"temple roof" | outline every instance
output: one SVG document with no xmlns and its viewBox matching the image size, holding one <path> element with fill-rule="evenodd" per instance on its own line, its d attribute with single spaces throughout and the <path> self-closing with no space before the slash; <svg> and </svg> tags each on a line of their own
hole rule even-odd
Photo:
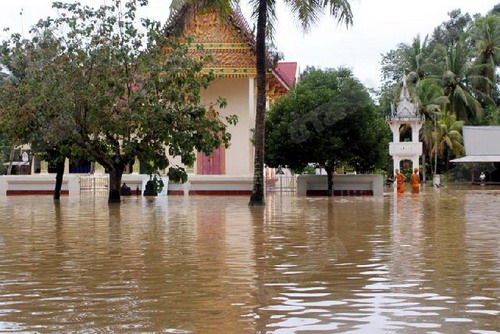
<svg viewBox="0 0 500 334">
<path fill-rule="evenodd" d="M 275 70 L 283 79 L 288 86 L 288 87 L 292 87 L 294 85 L 298 75 L 298 63 L 296 62 L 279 62 L 276 67 Z"/>
<path fill-rule="evenodd" d="M 395 121 L 415 121 L 422 122 L 425 120 L 423 115 L 420 115 L 418 109 L 417 104 L 413 103 L 410 96 L 405 77 L 402 83 L 403 85 L 400 94 L 399 101 L 395 110 L 394 111 L 394 106 L 391 106 L 391 115 L 388 120 L 392 122 Z"/>
<path fill-rule="evenodd" d="M 199 55 L 208 53 L 212 55 L 213 60 L 205 66 L 204 71 L 211 72 L 220 77 L 245 77 L 256 76 L 256 55 L 255 38 L 239 7 L 232 8 L 229 14 L 223 17 L 214 10 L 208 8 L 198 10 L 195 5 L 185 6 L 172 13 L 166 25 L 165 31 L 168 36 L 178 36 L 182 39 L 188 37 L 192 39 L 190 52 L 194 55 Z M 286 92 L 291 86 L 289 85 L 290 79 L 283 76 L 289 72 L 287 71 L 281 73 L 274 69 L 270 70 L 269 84 L 277 84 Z M 273 64 L 269 57 L 269 65 Z M 198 49 L 201 44 L 202 50 Z"/>
<path fill-rule="evenodd" d="M 403 81 L 403 86 L 400 95 L 399 102 L 397 107 L 396 116 L 402 118 L 408 118 L 417 117 L 417 108 L 415 104 L 411 102 L 411 100 L 408 88 L 406 82 L 406 77 Z"/>
</svg>

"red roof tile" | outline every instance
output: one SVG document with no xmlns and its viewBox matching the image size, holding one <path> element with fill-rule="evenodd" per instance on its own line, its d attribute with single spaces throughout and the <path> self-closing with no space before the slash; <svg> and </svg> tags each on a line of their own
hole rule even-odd
<svg viewBox="0 0 500 334">
<path fill-rule="evenodd" d="M 276 66 L 275 70 L 290 88 L 293 86 L 296 80 L 296 76 L 298 64 L 297 62 L 278 62 L 277 66 Z"/>
</svg>

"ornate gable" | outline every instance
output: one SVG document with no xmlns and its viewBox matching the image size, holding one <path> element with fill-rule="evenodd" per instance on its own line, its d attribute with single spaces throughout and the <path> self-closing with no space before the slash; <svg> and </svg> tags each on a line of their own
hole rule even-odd
<svg viewBox="0 0 500 334">
<path fill-rule="evenodd" d="M 191 50 L 192 54 L 197 56 L 203 53 L 208 53 L 212 55 L 213 59 L 203 70 L 207 72 L 213 72 L 216 76 L 227 77 L 244 77 L 256 75 L 255 62 L 255 54 L 252 45 L 249 41 L 247 27 L 243 28 L 239 27 L 233 16 L 223 20 L 214 10 L 205 10 L 193 15 L 191 14 L 185 25 L 181 36 L 185 38 L 189 37 L 192 38 L 192 46 Z M 201 45 L 202 49 L 197 48 Z"/>
<path fill-rule="evenodd" d="M 197 11 L 194 7 L 185 6 L 171 17 L 167 26 L 167 32 L 176 31 L 179 22 L 184 22 L 181 32 L 176 33 L 183 38 L 192 38 L 190 51 L 195 57 L 206 53 L 212 55 L 213 60 L 204 67 L 205 74 L 210 72 L 219 77 L 253 77 L 257 76 L 256 67 L 255 38 L 239 9 L 235 9 L 228 17 L 222 18 L 215 9 L 206 9 Z M 268 75 L 268 95 L 272 101 L 287 92 L 290 88 L 277 71 L 271 70 Z M 201 51 L 197 46 L 202 46 Z"/>
</svg>

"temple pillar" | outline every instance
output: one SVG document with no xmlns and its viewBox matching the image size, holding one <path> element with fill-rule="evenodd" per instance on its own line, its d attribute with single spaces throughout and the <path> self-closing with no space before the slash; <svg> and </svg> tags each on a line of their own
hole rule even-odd
<svg viewBox="0 0 500 334">
<path fill-rule="evenodd" d="M 422 124 L 418 123 L 413 123 L 411 127 L 412 127 L 412 142 L 418 143 L 420 140 L 419 136 L 419 132 L 422 127 Z"/>
</svg>

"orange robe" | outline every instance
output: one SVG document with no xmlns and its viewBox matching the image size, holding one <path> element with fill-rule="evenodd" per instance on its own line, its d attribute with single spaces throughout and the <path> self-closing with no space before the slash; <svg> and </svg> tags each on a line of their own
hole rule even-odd
<svg viewBox="0 0 500 334">
<path fill-rule="evenodd" d="M 411 176 L 411 179 L 412 193 L 419 193 L 420 183 L 420 178 L 419 174 L 415 173 L 414 172 Z"/>
<path fill-rule="evenodd" d="M 400 193 L 404 193 L 405 189 L 405 178 L 404 174 L 400 173 L 398 173 L 397 175 L 396 173 L 397 188 L 397 192 Z"/>
</svg>

